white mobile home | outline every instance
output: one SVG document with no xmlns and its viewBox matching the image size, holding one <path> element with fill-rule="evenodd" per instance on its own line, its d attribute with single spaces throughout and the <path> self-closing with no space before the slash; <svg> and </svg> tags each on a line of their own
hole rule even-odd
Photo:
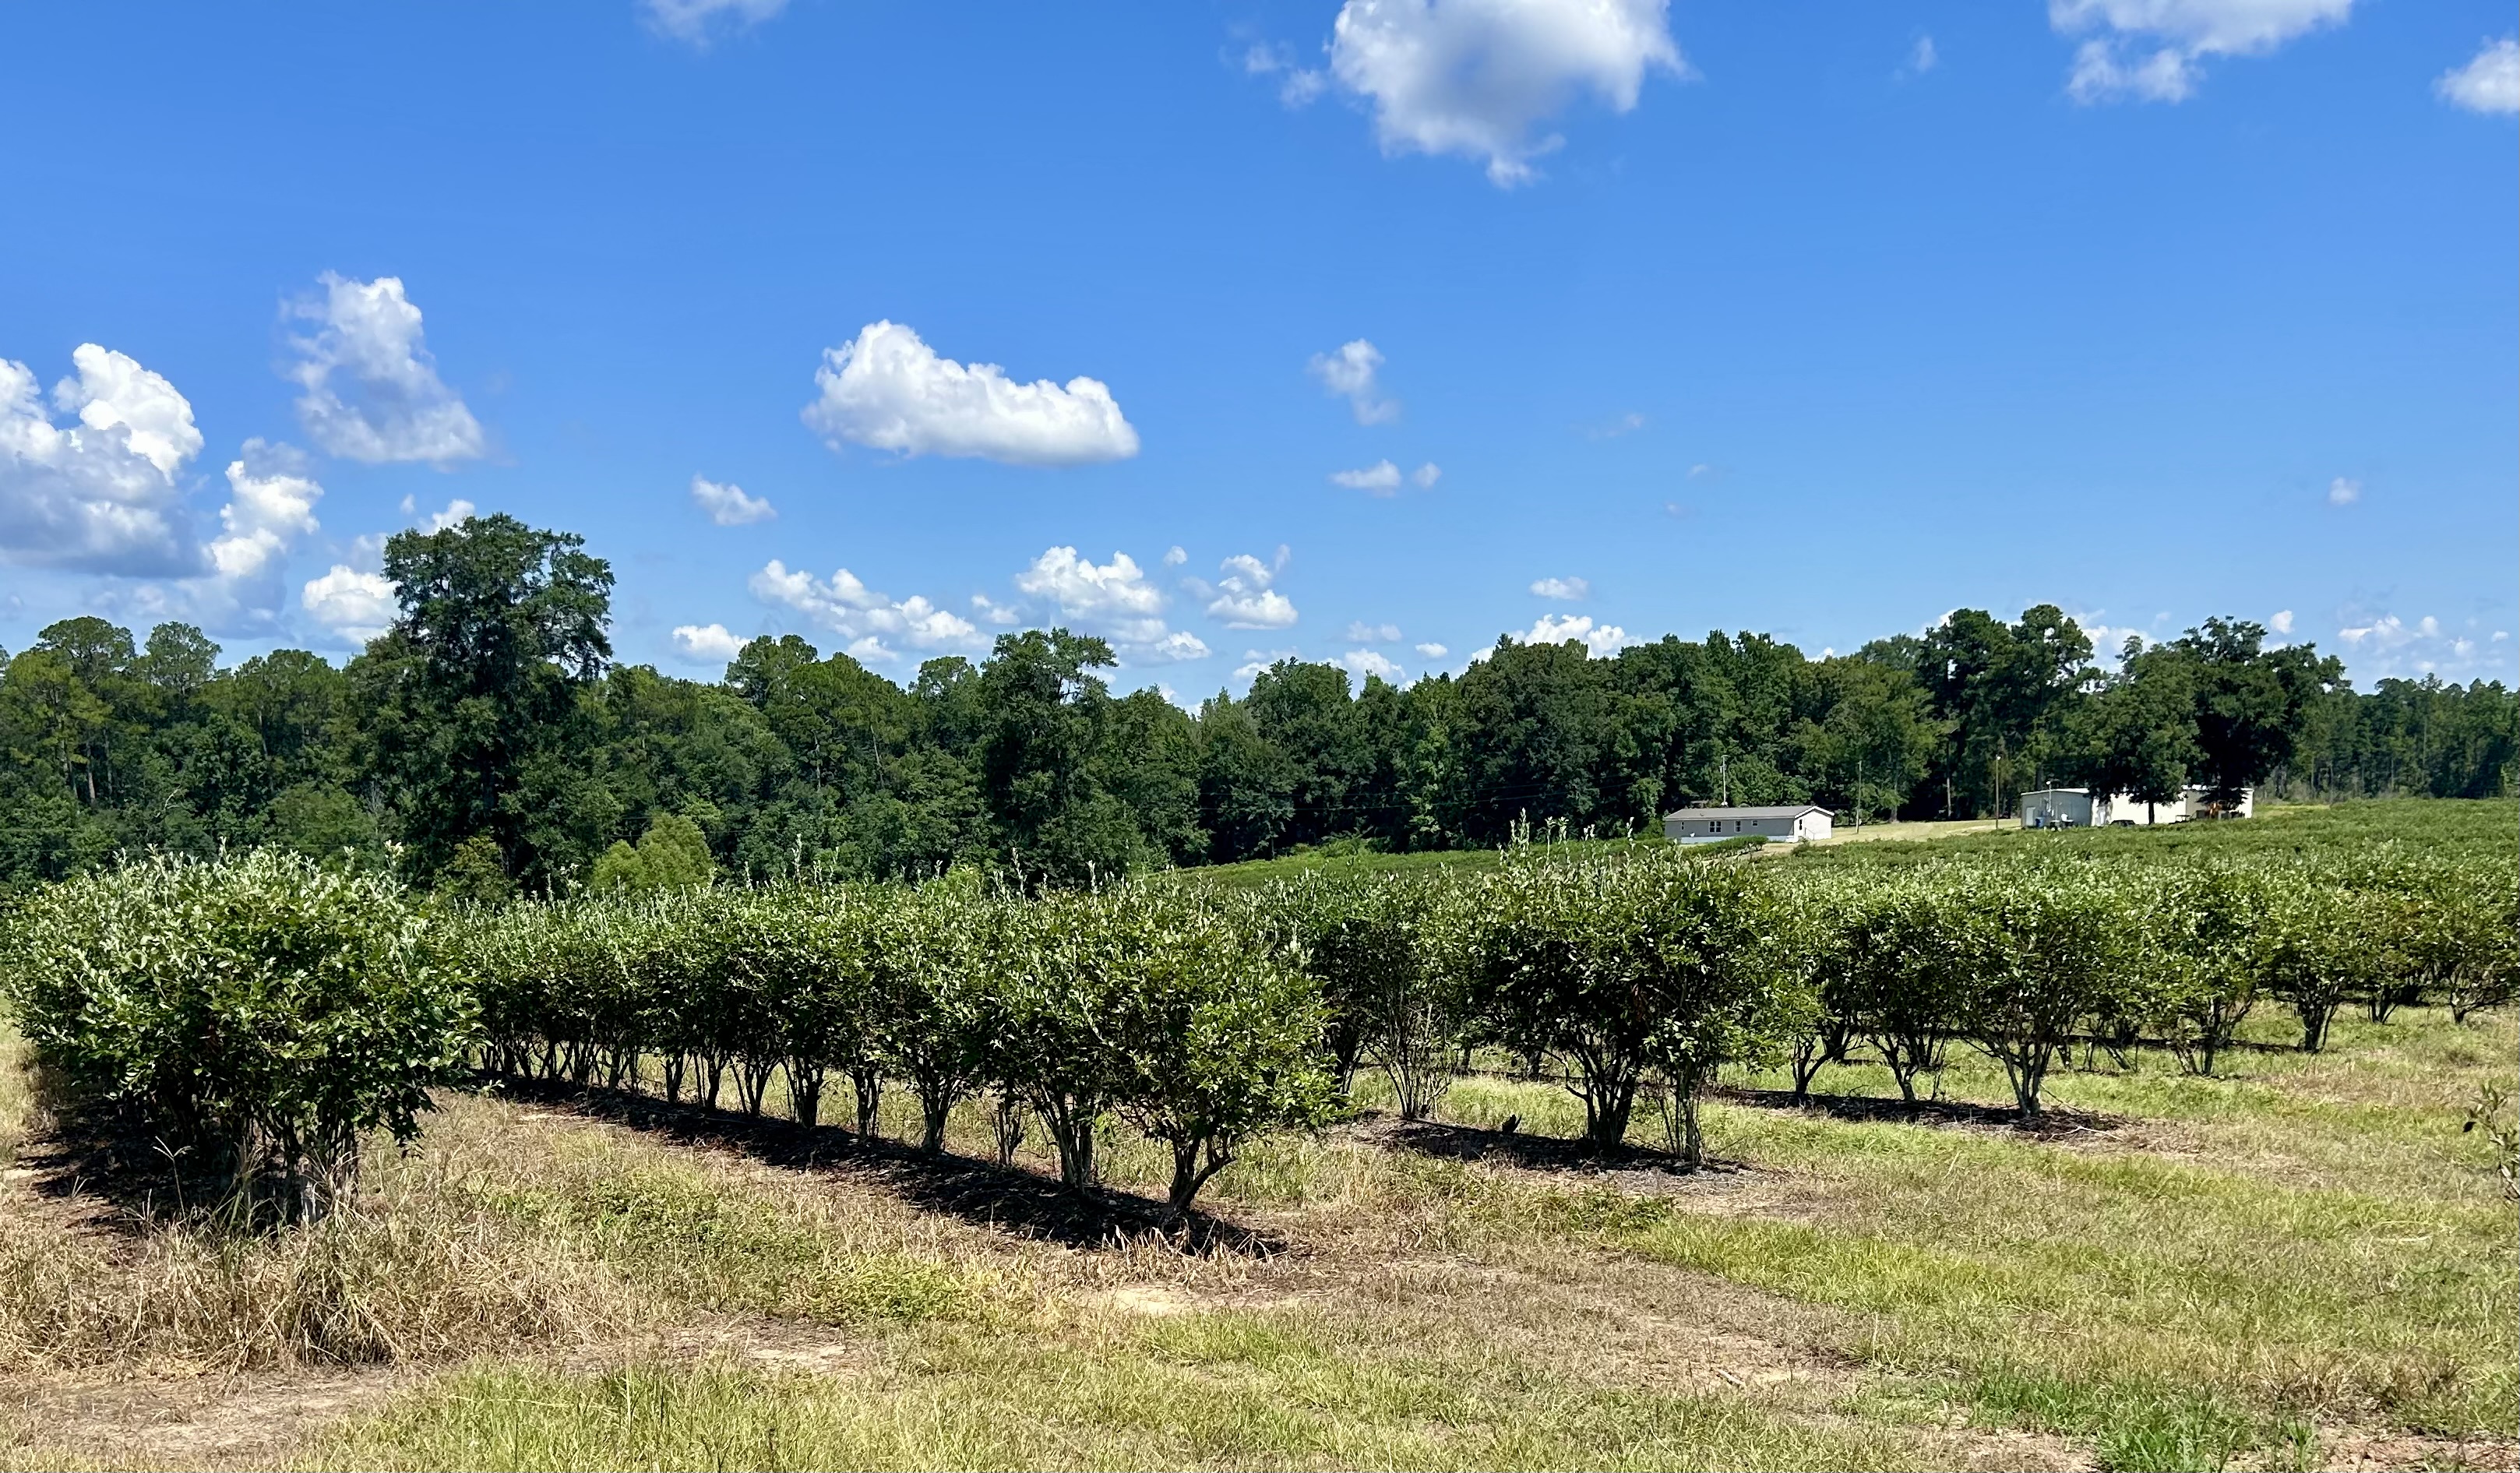
<svg viewBox="0 0 2520 1473">
<path fill-rule="evenodd" d="M 1669 813 L 1663 822 L 1667 838 L 1680 843 L 1701 843 L 1753 835 L 1789 842 L 1827 839 L 1832 831 L 1832 813 L 1813 805 L 1742 807 L 1694 806 Z"/>
<path fill-rule="evenodd" d="M 2164 803 L 2146 803 L 2124 792 L 2096 796 L 2085 788 L 2048 788 L 2021 794 L 2018 811 L 2021 826 L 2030 828 L 2165 825 L 2211 817 L 2250 817 L 2253 811 L 2253 790 L 2244 790 L 2239 801 L 2217 816 L 2207 801 L 2208 788 L 2201 784 L 2188 784 L 2178 799 Z"/>
</svg>

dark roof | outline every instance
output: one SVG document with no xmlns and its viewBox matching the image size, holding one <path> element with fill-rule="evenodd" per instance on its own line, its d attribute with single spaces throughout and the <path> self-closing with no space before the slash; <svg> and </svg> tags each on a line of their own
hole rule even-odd
<svg viewBox="0 0 2520 1473">
<path fill-rule="evenodd" d="M 1791 818 L 1813 813 L 1827 815 L 1831 811 L 1812 805 L 1739 807 L 1692 806 L 1667 814 L 1666 819 L 1759 819 Z"/>
</svg>

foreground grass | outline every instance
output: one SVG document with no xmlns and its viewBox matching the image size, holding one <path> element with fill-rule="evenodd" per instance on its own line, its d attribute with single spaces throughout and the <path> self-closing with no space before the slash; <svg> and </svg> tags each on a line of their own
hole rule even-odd
<svg viewBox="0 0 2520 1473">
<path fill-rule="evenodd" d="M 523 1365 L 477 1366 L 333 1439 L 321 1459 L 334 1466 L 527 1468 L 1068 1466 L 1781 1468 L 1919 1466 L 1917 1443 L 1882 1428 L 1800 1426 L 1741 1400 L 1587 1387 L 1529 1367 L 1384 1354 L 1314 1317 L 1225 1312 L 1086 1329 L 1061 1336 L 918 1336 L 879 1369 L 834 1374 L 781 1373 L 728 1362 L 639 1364 L 592 1376 L 563 1376 Z"/>
<path fill-rule="evenodd" d="M 21 1387 L 79 1365 L 129 1372 L 389 1361 L 424 1373 L 388 1403 L 253 1457 L 341 1466 L 2319 1466 L 2366 1455 L 2403 1467 L 2507 1463 L 2515 1435 L 2515 1220 L 2458 1121 L 2478 1083 L 2511 1077 L 2520 1032 L 2506 1014 L 2464 1026 L 2417 1008 L 2385 1025 L 2342 1021 L 2328 1054 L 2291 1053 L 2282 1015 L 2255 1017 L 2229 1078 L 2186 1079 L 2156 1054 L 2056 1078 L 2054 1103 L 2098 1128 L 2048 1136 L 1787 1109 L 1756 1092 L 1708 1109 L 1712 1149 L 1742 1168 L 1695 1178 L 1532 1169 L 1421 1155 L 1358 1130 L 1265 1141 L 1213 1183 L 1216 1211 L 1283 1240 L 1277 1256 L 1185 1255 L 1158 1243 L 1080 1252 L 918 1205 L 877 1175 L 780 1165 L 520 1101 L 451 1096 L 413 1156 L 379 1155 L 358 1208 L 327 1231 L 248 1240 L 169 1226 L 130 1238 L 70 1230 L 13 1197 L 0 1204 L 0 1359 Z M 1482 1074 L 1457 1084 L 1442 1112 L 1455 1123 L 1572 1137 L 1581 1114 L 1556 1086 Z M 64 1444 L 33 1425 L 0 1463 L 137 1456 L 110 1439 Z M 2002 1102 L 2002 1078 L 1956 1050 L 1946 1099 Z M 1107 1157 L 1118 1184 L 1152 1186 L 1162 1161 L 1122 1136 Z M 1890 1095 L 1886 1074 L 1864 1064 L 1824 1072 L 1823 1094 Z M 954 1122 L 955 1148 L 983 1155 L 987 1128 L 976 1112 Z M 23 1090 L 0 1075 L 0 1131 L 23 1116 Z"/>
</svg>

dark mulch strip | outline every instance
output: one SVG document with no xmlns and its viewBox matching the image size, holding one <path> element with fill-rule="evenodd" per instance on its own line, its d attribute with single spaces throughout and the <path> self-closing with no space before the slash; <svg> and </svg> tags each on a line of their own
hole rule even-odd
<svg viewBox="0 0 2520 1473">
<path fill-rule="evenodd" d="M 1159 1235 L 1193 1251 L 1265 1258 L 1288 1251 L 1285 1239 L 1194 1210 L 1184 1224 L 1170 1222 L 1164 1204 L 1136 1194 L 1101 1188 L 1083 1194 L 1067 1191 L 1052 1177 L 947 1153 L 929 1155 L 883 1138 L 865 1138 L 833 1126 L 809 1127 L 689 1103 L 670 1103 L 637 1092 L 502 1077 L 490 1082 L 499 1093 L 687 1144 L 734 1150 L 770 1166 L 841 1178 L 880 1188 L 925 1209 L 951 1214 L 968 1223 L 1077 1248 L 1107 1248 Z"/>
</svg>

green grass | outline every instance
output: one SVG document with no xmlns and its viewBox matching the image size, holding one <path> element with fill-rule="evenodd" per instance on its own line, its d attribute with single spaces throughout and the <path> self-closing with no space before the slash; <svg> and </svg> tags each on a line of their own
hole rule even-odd
<svg viewBox="0 0 2520 1473">
<path fill-rule="evenodd" d="M 1951 856 L 2015 856 L 2062 852 L 2166 858 L 2346 850 L 2391 841 L 2451 855 L 2509 862 L 2520 843 L 2520 806 L 2509 799 L 2410 799 L 2360 800 L 2332 805 L 2271 805 L 2249 820 L 2093 829 L 2025 830 L 2017 826 L 1961 833 L 1925 840 L 1885 840 L 1854 845 L 1812 845 L 1793 855 L 1797 863 L 1834 865 L 1895 865 Z"/>
<path fill-rule="evenodd" d="M 472 1366 L 338 1434 L 321 1452 L 327 1466 L 406 1468 L 894 1467 L 1393 1467 L 1808 1468 L 1930 1466 L 1919 1439 L 1877 1427 L 1799 1424 L 1735 1398 L 1602 1389 L 1462 1349 L 1437 1359 L 1407 1354 L 1313 1315 L 1218 1312 L 1125 1325 L 1100 1325 L 1059 1340 L 927 1334 L 899 1345 L 882 1368 L 819 1375 L 783 1373 L 732 1362 L 640 1365 L 577 1376 L 515 1364 Z"/>
<path fill-rule="evenodd" d="M 1226 865 L 1198 867 L 1179 871 L 1184 876 L 1231 888 L 1255 887 L 1315 872 L 1334 875 L 1471 873 L 1493 870 L 1501 865 L 1504 851 L 1497 848 L 1388 853 L 1343 843 L 1314 851 Z M 1667 842 L 1655 826 L 1629 838 L 1571 839 L 1555 843 L 1535 843 L 1534 848 L 1571 856 L 1622 851 L 1633 845 L 1664 846 Z"/>
<path fill-rule="evenodd" d="M 640 1292 L 688 1307 L 856 1325 L 946 1318 L 987 1318 L 1019 1294 L 1004 1273 L 902 1235 L 885 1215 L 851 1217 L 811 1196 L 754 1188 L 692 1162 L 628 1148 L 605 1136 L 591 1134 L 568 1140 L 540 1174 L 480 1189 L 477 1199 L 493 1214 L 558 1240 L 609 1268 Z"/>
<path fill-rule="evenodd" d="M 259 1317 L 301 1303 L 357 1322 L 409 1381 L 394 1397 L 269 1452 L 270 1462 L 382 1467 L 1198 1466 L 1997 1467 L 2082 1460 L 2117 1469 L 2332 1466 L 2383 1445 L 2382 1465 L 2505 1466 L 2520 1436 L 2520 1219 L 2497 1191 L 2486 1142 L 2458 1129 L 2479 1084 L 2514 1077 L 2520 1030 L 2507 1010 L 2459 1026 L 2436 1008 L 2405 1008 L 2388 1025 L 2342 1017 L 2326 1053 L 2299 1054 L 2280 1009 L 2253 1015 L 2223 1078 L 2187 1078 L 2159 1052 L 2052 1077 L 2051 1100 L 2104 1127 L 2049 1137 L 1720 1100 L 1707 1107 L 1710 1150 L 1739 1168 L 1682 1182 L 1419 1156 L 1354 1130 L 1264 1140 L 1210 1186 L 1213 1209 L 1287 1243 L 1275 1258 L 1183 1255 L 1162 1244 L 1081 1252 L 920 1208 L 867 1176 L 799 1171 L 505 1098 L 450 1097 L 413 1156 L 377 1155 L 360 1231 L 324 1256 L 290 1238 L 233 1264 L 172 1235 L 136 1253 L 2 1211 L 0 1317 L 32 1337 L 11 1372 L 33 1386 L 61 1370 L 32 1348 L 81 1315 L 80 1363 L 152 1376 L 151 1346 L 242 1370 L 241 1396 L 287 1349 Z M 1489 1072 L 1461 1079 L 1442 1104 L 1450 1122 L 1573 1138 L 1582 1111 L 1562 1088 Z M 31 1429 L 0 1462 L 149 1461 L 127 1433 L 55 1445 Z M 1947 1099 L 2002 1104 L 2009 1092 L 1986 1061 L 1958 1049 L 1940 1085 Z M 1151 1190 L 1161 1158 L 1122 1132 L 1105 1158 L 1117 1183 Z M 1885 1070 L 1864 1062 L 1823 1071 L 1822 1094 L 1895 1095 Z M 0 1069 L 0 1126 L 25 1107 L 22 1071 Z M 955 1149 L 983 1153 L 986 1122 L 973 1110 L 954 1121 Z M 1357 1102 L 1382 1108 L 1388 1090 L 1367 1071 Z"/>
<path fill-rule="evenodd" d="M 1938 857 L 2071 852 L 2163 857 L 2326 850 L 2394 841 L 2450 854 L 2509 859 L 2520 842 L 2520 806 L 2508 799 L 2475 800 L 2412 798 L 2365 800 L 2330 805 L 2265 805 L 2252 820 L 2139 827 L 2030 831 L 2009 820 L 1887 824 L 1840 829 L 1830 842 L 1812 845 L 1767 844 L 1763 858 L 1790 857 L 1803 864 L 1903 865 Z M 1478 872 L 1495 869 L 1501 861 L 1497 848 L 1385 854 L 1344 840 L 1311 852 L 1179 871 L 1201 881 L 1239 889 L 1316 872 L 1338 875 Z M 1568 854 L 1596 853 L 1636 843 L 1663 844 L 1658 826 L 1649 826 L 1634 839 L 1572 840 L 1552 847 Z"/>
</svg>

